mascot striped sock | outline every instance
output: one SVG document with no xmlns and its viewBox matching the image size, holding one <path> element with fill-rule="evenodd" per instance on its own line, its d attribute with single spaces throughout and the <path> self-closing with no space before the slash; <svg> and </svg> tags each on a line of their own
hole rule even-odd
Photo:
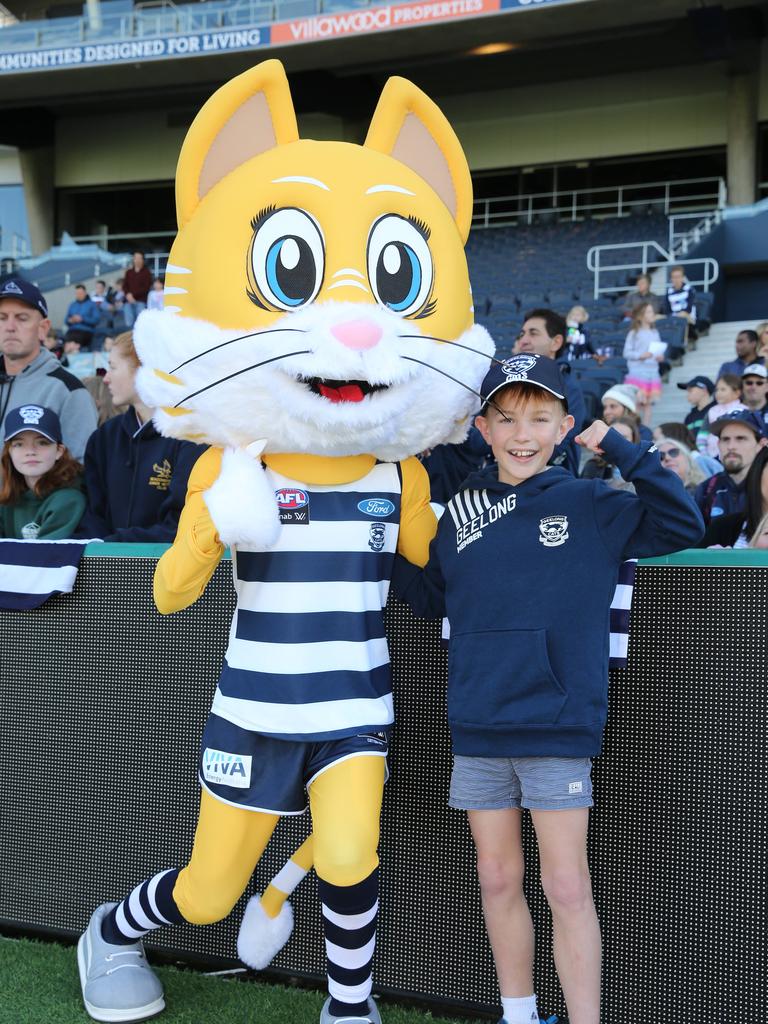
<svg viewBox="0 0 768 1024">
<path fill-rule="evenodd" d="M 365 1015 L 368 1011 L 368 1000 L 372 987 L 372 969 L 378 908 L 378 867 L 363 882 L 350 886 L 334 886 L 318 877 L 318 888 L 321 901 L 327 954 L 328 984 L 331 997 L 330 1012 L 336 1016 Z"/>
<path fill-rule="evenodd" d="M 112 944 L 125 945 L 134 943 L 145 936 L 148 932 L 164 925 L 182 923 L 184 919 L 177 907 L 173 897 L 173 892 L 179 871 L 174 868 L 159 873 L 136 886 L 127 898 L 113 908 L 102 922 L 102 935 L 105 941 Z"/>
</svg>

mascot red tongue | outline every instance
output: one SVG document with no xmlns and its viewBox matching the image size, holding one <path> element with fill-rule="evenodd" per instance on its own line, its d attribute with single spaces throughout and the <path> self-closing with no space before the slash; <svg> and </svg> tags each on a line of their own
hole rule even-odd
<svg viewBox="0 0 768 1024">
<path fill-rule="evenodd" d="M 484 329 L 475 325 L 464 250 L 472 209 L 471 179 L 459 141 L 439 109 L 411 83 L 394 77 L 384 88 L 364 145 L 300 140 L 285 73 L 277 61 L 267 61 L 226 84 L 205 104 L 190 128 L 179 159 L 176 188 L 179 231 L 167 266 L 164 311 L 142 313 L 134 335 L 142 363 L 137 384 L 162 433 L 211 445 L 193 470 L 176 540 L 158 563 L 154 596 L 161 613 L 185 608 L 199 597 L 229 544 L 238 601 L 226 657 L 202 741 L 200 814 L 190 863 L 147 879 L 121 904 L 93 915 L 81 969 L 86 1007 L 95 1014 L 129 975 L 123 970 L 92 978 L 100 937 L 117 945 L 137 940 L 150 929 L 172 921 L 210 922 L 226 916 L 241 896 L 280 816 L 312 811 L 313 837 L 281 873 L 271 894 L 251 905 L 241 948 L 248 962 L 264 962 L 285 940 L 289 914 L 282 901 L 314 859 L 327 932 L 329 994 L 320 1020 L 379 1021 L 370 993 L 378 898 L 378 831 L 389 729 L 393 720 L 390 668 L 382 617 L 395 552 L 423 566 L 435 528 L 426 474 L 415 456 L 427 448 L 465 438 L 494 346 Z M 163 998 L 149 985 L 146 964 L 136 963 L 148 994 L 136 1013 L 155 1013 Z"/>
</svg>

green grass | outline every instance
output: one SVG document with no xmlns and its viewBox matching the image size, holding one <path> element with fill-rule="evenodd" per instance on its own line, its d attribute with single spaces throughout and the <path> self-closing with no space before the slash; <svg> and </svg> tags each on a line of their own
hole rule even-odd
<svg viewBox="0 0 768 1024">
<path fill-rule="evenodd" d="M 317 1024 L 324 997 L 323 993 L 270 984 L 207 976 L 193 971 L 184 971 L 171 967 L 158 967 L 157 971 L 165 988 L 167 1008 L 157 1019 L 159 1024 L 310 1024 Z M 82 1006 L 75 948 L 28 940 L 0 938 L 0 1024 L 85 1024 L 89 1020 Z M 381 1006 L 383 1024 L 459 1024 L 455 1018 L 451 1020 L 384 1002 Z"/>
</svg>

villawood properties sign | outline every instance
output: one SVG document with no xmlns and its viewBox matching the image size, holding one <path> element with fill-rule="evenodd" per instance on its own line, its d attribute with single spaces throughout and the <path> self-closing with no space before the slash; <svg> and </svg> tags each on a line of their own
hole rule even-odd
<svg viewBox="0 0 768 1024">
<path fill-rule="evenodd" d="M 257 49 L 266 47 L 373 33 L 496 13 L 500 11 L 532 9 L 558 4 L 582 2 L 584 0 L 424 0 L 424 1 L 351 10 L 235 29 L 128 40 L 119 40 L 34 50 L 0 50 L 0 75 L 67 68 L 134 63 Z M 0 47 L 2 47 L 2 32 L 0 28 Z"/>
</svg>

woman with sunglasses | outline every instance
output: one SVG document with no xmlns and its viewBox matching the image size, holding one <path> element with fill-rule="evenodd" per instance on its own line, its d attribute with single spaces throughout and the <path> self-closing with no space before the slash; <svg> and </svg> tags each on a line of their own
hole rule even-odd
<svg viewBox="0 0 768 1024">
<path fill-rule="evenodd" d="M 689 494 L 693 495 L 699 483 L 707 478 L 708 474 L 703 470 L 694 457 L 692 451 L 679 441 L 666 437 L 661 437 L 656 441 L 663 466 L 676 474 L 682 481 Z"/>
</svg>

